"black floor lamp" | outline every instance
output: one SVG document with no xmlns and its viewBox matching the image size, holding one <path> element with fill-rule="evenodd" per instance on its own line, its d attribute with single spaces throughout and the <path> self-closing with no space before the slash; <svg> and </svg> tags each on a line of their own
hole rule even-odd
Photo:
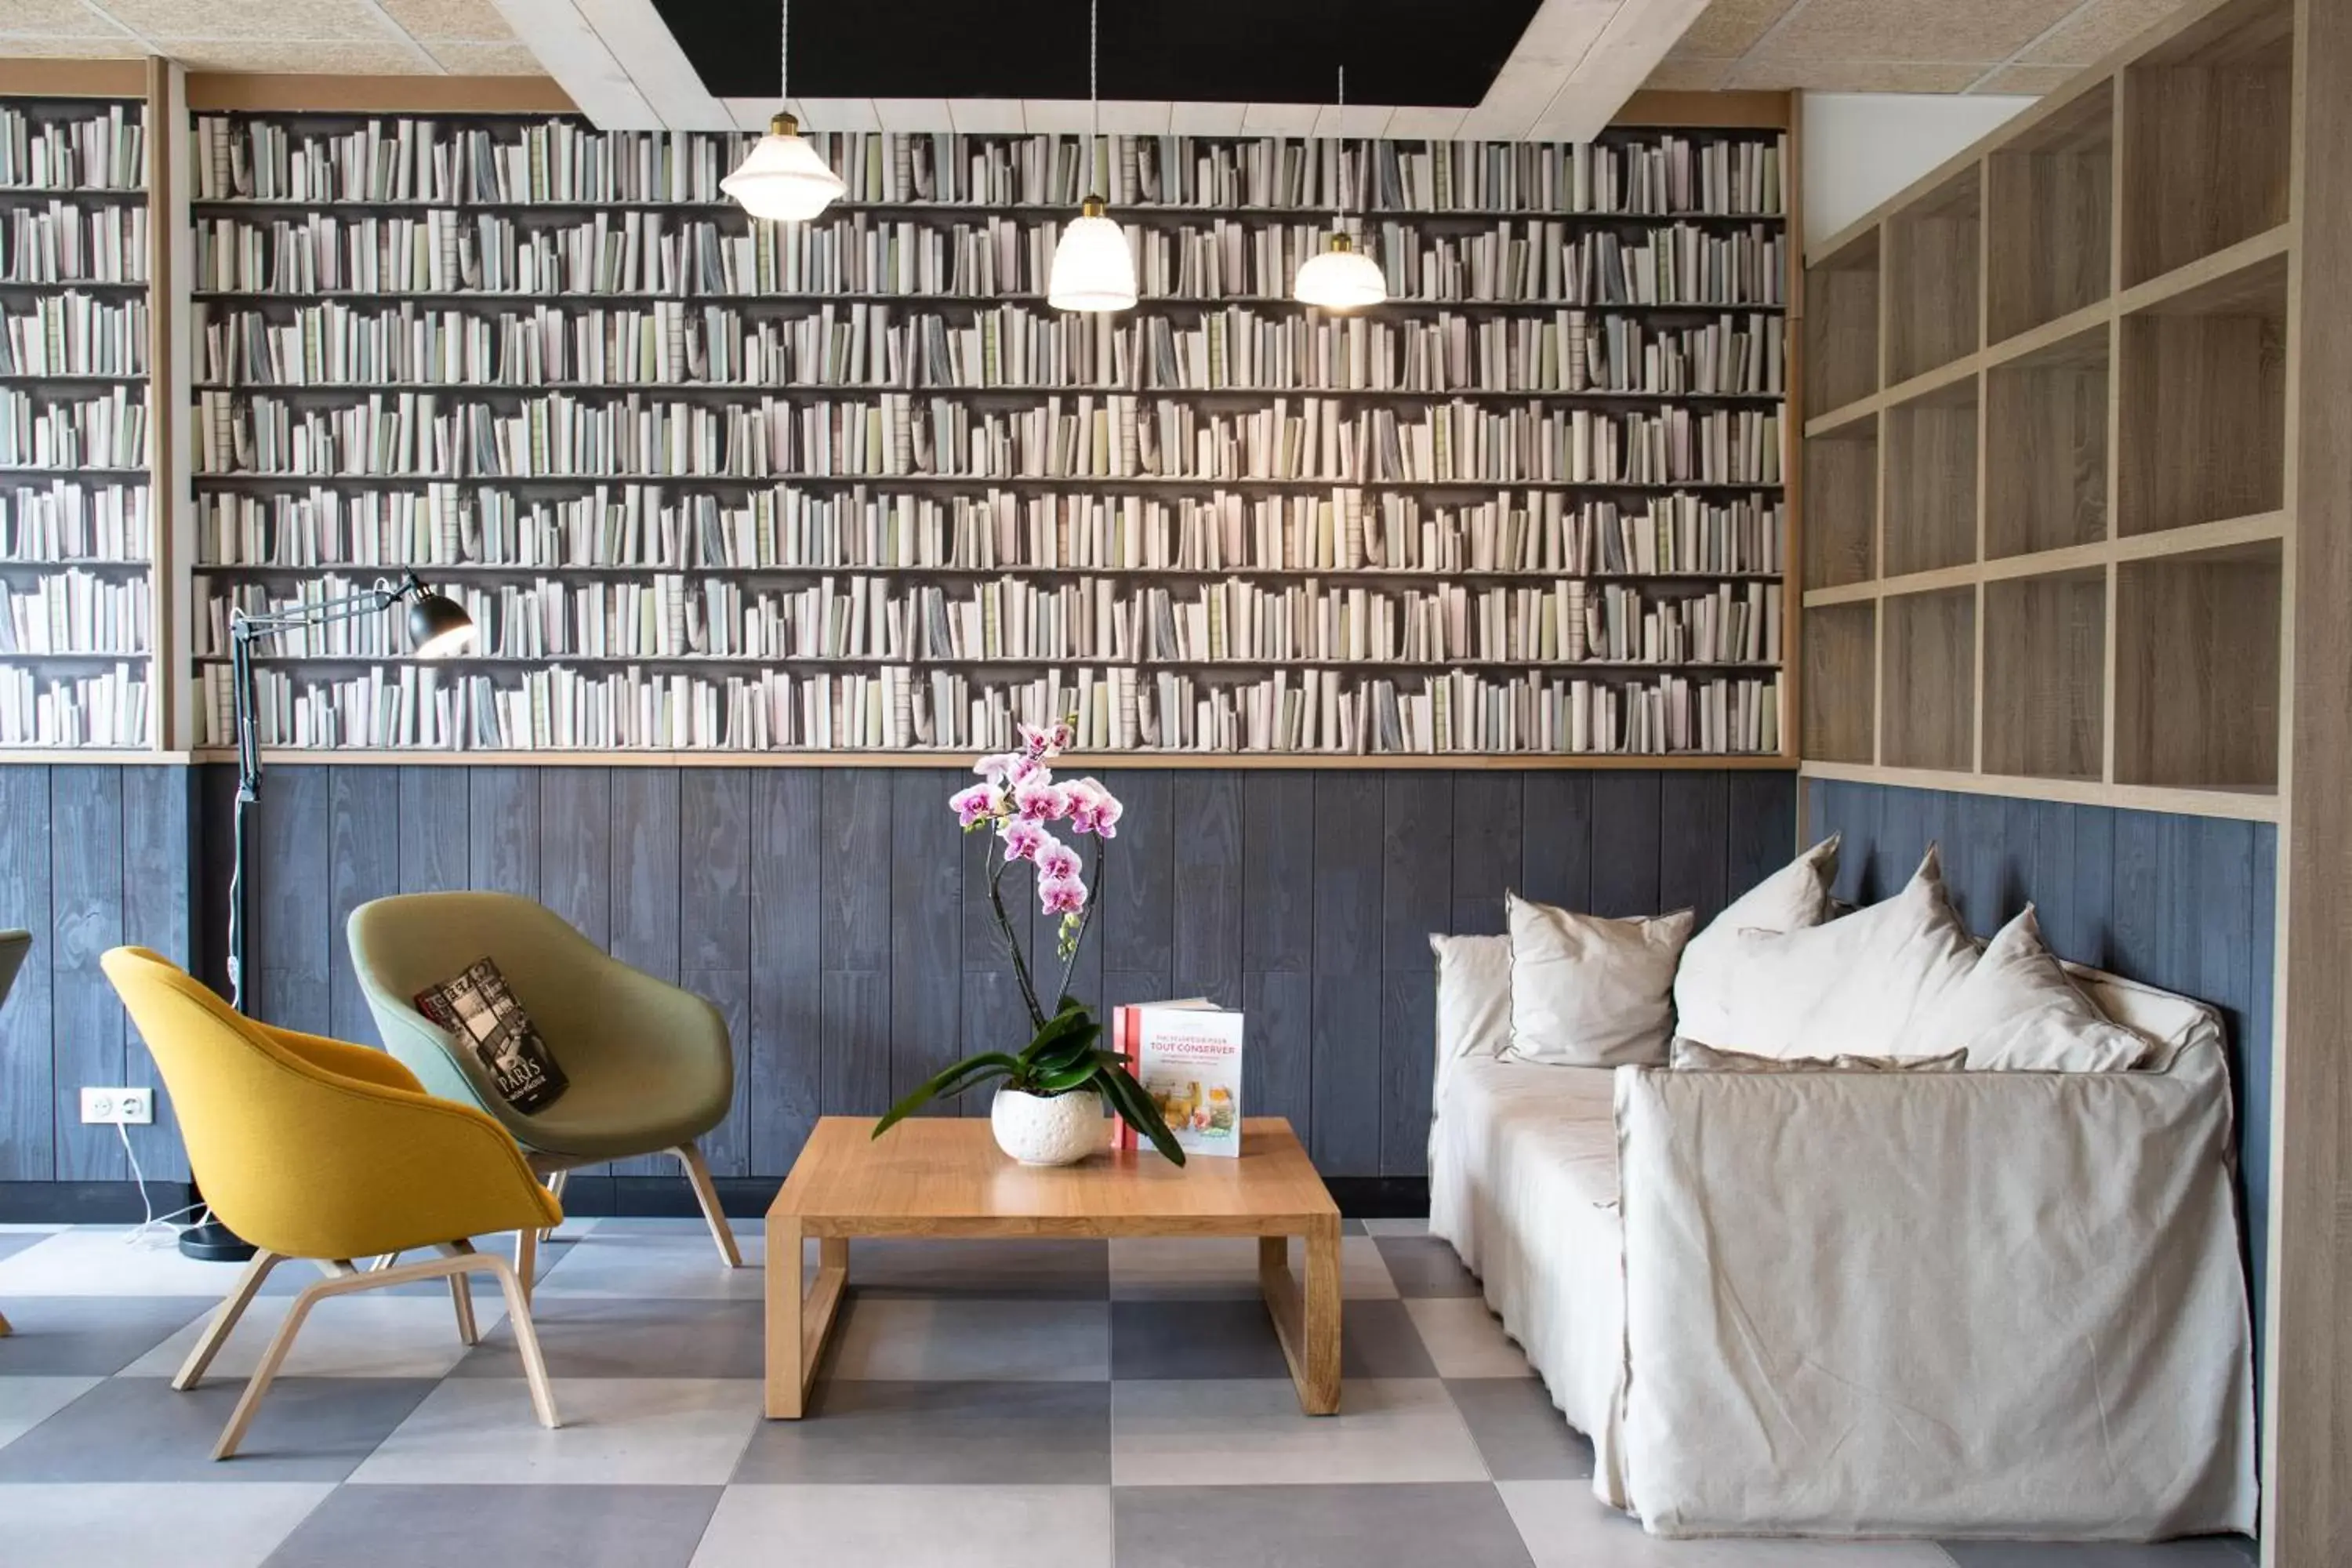
<svg viewBox="0 0 2352 1568">
<path fill-rule="evenodd" d="M 449 657 L 468 645 L 475 637 L 474 622 L 458 604 L 427 588 L 412 572 L 396 584 L 386 578 L 360 593 L 281 611 L 253 616 L 233 608 L 230 618 L 232 683 L 239 781 L 233 812 L 233 856 L 229 889 L 227 971 L 233 1005 L 241 1013 L 248 1012 L 246 984 L 247 927 L 244 902 L 247 810 L 257 801 L 262 768 L 257 727 L 253 655 L 256 643 L 289 632 L 365 616 L 406 603 L 408 629 L 414 655 L 427 659 Z M 184 1231 L 178 1247 L 185 1256 L 206 1260 L 240 1261 L 251 1256 L 254 1248 L 215 1219 Z"/>
</svg>

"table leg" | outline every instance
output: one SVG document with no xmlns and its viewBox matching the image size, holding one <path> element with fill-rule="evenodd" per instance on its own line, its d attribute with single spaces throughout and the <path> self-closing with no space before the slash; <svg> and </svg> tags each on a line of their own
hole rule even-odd
<svg viewBox="0 0 2352 1568">
<path fill-rule="evenodd" d="M 803 1290 L 802 1279 L 804 1228 L 798 1217 L 771 1217 L 767 1224 L 765 1414 L 771 1418 L 793 1419 L 803 1417 L 825 1342 L 845 1291 L 848 1262 L 848 1240 L 842 1237 L 821 1237 L 819 1268 Z"/>
<path fill-rule="evenodd" d="M 1337 1217 L 1316 1222 L 1305 1235 L 1306 1275 L 1303 1291 L 1289 1267 L 1286 1237 L 1260 1237 L 1260 1276 L 1262 1288 L 1304 1411 L 1310 1415 L 1337 1414 L 1340 1394 L 1340 1245 Z"/>
</svg>

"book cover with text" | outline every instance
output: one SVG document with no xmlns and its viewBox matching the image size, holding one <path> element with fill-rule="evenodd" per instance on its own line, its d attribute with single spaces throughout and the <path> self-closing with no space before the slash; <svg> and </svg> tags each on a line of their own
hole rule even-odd
<svg viewBox="0 0 2352 1568">
<path fill-rule="evenodd" d="M 1114 1041 L 1133 1076 L 1156 1105 L 1187 1155 L 1236 1156 L 1241 1152 L 1244 1014 L 1222 1008 L 1202 997 L 1184 1000 L 1126 1005 L 1114 1009 Z M 1113 1119 L 1113 1147 L 1136 1149 L 1141 1140 L 1123 1120 Z"/>
</svg>

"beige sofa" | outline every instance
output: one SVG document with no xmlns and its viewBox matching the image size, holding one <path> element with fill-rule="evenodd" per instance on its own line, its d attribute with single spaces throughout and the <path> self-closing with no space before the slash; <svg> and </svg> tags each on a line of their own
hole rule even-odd
<svg viewBox="0 0 2352 1568">
<path fill-rule="evenodd" d="M 2231 1104 L 2218 1017 L 2203 1005 L 2095 972 L 2070 970 L 2105 1013 L 2164 1044 L 2152 1067 L 2129 1072 L 1741 1073 L 1538 1066 L 1469 1044 L 1441 1047 L 1430 1154 L 1432 1232 L 1453 1245 L 1571 1424 L 1593 1439 L 1598 1495 L 1662 1535 L 1738 1534 L 2003 1536 L 2134 1540 L 2253 1528 L 2256 1505 L 2250 1322 L 2233 1193 Z"/>
</svg>

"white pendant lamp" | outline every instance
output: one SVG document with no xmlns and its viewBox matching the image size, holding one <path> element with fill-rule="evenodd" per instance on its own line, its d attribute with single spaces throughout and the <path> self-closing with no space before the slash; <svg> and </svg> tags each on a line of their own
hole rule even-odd
<svg viewBox="0 0 2352 1568">
<path fill-rule="evenodd" d="M 1327 248 L 1300 265 L 1294 280 L 1294 298 L 1302 303 L 1336 310 L 1355 310 L 1383 303 L 1388 297 L 1384 272 L 1370 256 L 1356 248 L 1354 240 L 1345 228 L 1347 161 L 1343 148 L 1340 158 L 1340 211 L 1335 213 L 1334 231 L 1327 239 Z M 1344 65 L 1339 71 L 1338 103 L 1344 109 Z"/>
<path fill-rule="evenodd" d="M 720 187 L 755 218 L 791 222 L 813 219 L 845 192 L 845 184 L 800 135 L 794 116 L 781 110 L 772 118 L 769 132 L 759 140 L 735 171 L 720 182 Z M 781 26 L 779 99 L 788 100 L 789 2 L 785 1 Z"/>
<path fill-rule="evenodd" d="M 1057 243 L 1049 275 L 1048 300 L 1053 308 L 1072 311 L 1102 312 L 1130 309 L 1138 299 L 1133 258 L 1122 227 L 1107 216 L 1098 185 L 1083 201 L 1080 215 L 1066 226 Z M 1098 138 L 1098 0 L 1090 0 L 1090 129 L 1087 147 L 1091 177 Z"/>
</svg>

